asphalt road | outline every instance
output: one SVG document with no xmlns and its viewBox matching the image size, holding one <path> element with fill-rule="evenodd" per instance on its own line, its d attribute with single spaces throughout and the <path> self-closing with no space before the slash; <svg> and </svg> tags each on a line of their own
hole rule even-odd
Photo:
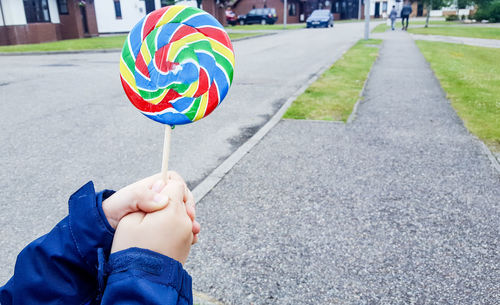
<svg viewBox="0 0 500 305">
<path fill-rule="evenodd" d="M 469 133 L 451 106 L 428 64 L 408 34 L 400 31 L 386 33 L 379 59 L 375 63 L 355 120 L 347 125 L 330 122 L 282 120 L 246 155 L 198 205 L 197 216 L 203 227 L 199 242 L 191 252 L 187 267 L 193 278 L 193 288 L 230 304 L 500 304 L 499 208 L 500 198 L 500 174 L 494 167 L 477 139 Z"/>
<path fill-rule="evenodd" d="M 25 244 L 50 230 L 67 212 L 66 199 L 88 180 L 94 180 L 98 189 L 105 188 L 115 189 L 160 170 L 162 148 L 163 126 L 145 118 L 127 101 L 119 82 L 118 53 L 83 53 L 79 54 L 26 56 L 0 56 L 0 161 L 2 168 L 0 175 L 0 189 L 2 196 L 0 200 L 0 284 L 12 274 L 15 257 Z M 234 83 L 225 101 L 214 113 L 196 124 L 177 127 L 173 133 L 170 168 L 179 171 L 193 187 L 234 151 L 237 147 L 263 125 L 290 95 L 323 66 L 331 63 L 363 35 L 363 23 L 338 24 L 332 29 L 319 29 L 288 31 L 276 35 L 235 42 L 236 66 Z"/>
</svg>

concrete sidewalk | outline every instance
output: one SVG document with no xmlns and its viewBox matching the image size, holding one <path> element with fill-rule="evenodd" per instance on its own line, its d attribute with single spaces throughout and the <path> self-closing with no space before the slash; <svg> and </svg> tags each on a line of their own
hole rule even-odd
<svg viewBox="0 0 500 305">
<path fill-rule="evenodd" d="M 500 175 L 483 151 L 481 143 L 467 131 L 451 107 L 427 63 L 408 34 L 403 32 L 387 33 L 378 61 L 374 66 L 355 120 L 349 125 L 325 122 L 283 120 L 230 171 L 214 189 L 198 204 L 197 214 L 202 226 L 199 244 L 194 247 L 187 267 L 193 277 L 193 288 L 213 296 L 227 304 L 494 304 L 500 301 L 499 230 Z"/>
</svg>

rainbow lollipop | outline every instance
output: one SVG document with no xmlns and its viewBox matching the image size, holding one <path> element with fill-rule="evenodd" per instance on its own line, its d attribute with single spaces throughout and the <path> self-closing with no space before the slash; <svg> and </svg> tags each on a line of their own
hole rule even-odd
<svg viewBox="0 0 500 305">
<path fill-rule="evenodd" d="M 123 47 L 120 63 L 120 73 L 122 85 L 128 98 L 136 108 L 149 118 L 168 125 L 166 129 L 162 172 L 166 175 L 169 149 L 171 126 L 191 123 L 207 116 L 219 105 L 226 96 L 233 79 L 234 61 L 234 51 L 230 40 L 222 25 L 214 17 L 202 10 L 193 7 L 175 6 L 168 6 L 152 12 L 143 18 L 130 32 Z"/>
<path fill-rule="evenodd" d="M 233 79 L 234 61 L 234 51 L 230 40 L 222 25 L 214 17 L 202 10 L 193 7 L 169 6 L 152 12 L 146 16 L 132 29 L 123 47 L 120 64 L 120 70 L 122 85 L 132 104 L 146 116 L 156 121 L 173 126 L 194 122 L 208 115 L 219 105 L 226 95 Z"/>
</svg>

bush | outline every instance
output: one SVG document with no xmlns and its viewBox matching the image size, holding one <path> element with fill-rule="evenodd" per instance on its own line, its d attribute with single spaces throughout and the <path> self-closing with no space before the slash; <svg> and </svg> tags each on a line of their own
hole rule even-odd
<svg viewBox="0 0 500 305">
<path fill-rule="evenodd" d="M 460 18 L 456 15 L 449 15 L 445 17 L 445 20 L 448 21 L 456 21 Z"/>
<path fill-rule="evenodd" d="M 500 22 L 500 0 L 496 0 L 491 3 L 490 4 L 483 7 L 480 7 L 476 13 L 474 15 L 474 19 L 479 20 L 477 21 L 484 20 L 488 20 L 488 21 L 493 23 L 498 22 Z"/>
</svg>

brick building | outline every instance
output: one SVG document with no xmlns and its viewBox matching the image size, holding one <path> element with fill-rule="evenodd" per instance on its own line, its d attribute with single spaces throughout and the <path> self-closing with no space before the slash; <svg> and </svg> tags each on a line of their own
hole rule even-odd
<svg viewBox="0 0 500 305">
<path fill-rule="evenodd" d="M 0 45 L 5 45 L 31 43 L 36 43 L 89 36 L 94 36 L 98 34 L 95 12 L 93 1 L 61 0 L 0 0 Z"/>
</svg>

